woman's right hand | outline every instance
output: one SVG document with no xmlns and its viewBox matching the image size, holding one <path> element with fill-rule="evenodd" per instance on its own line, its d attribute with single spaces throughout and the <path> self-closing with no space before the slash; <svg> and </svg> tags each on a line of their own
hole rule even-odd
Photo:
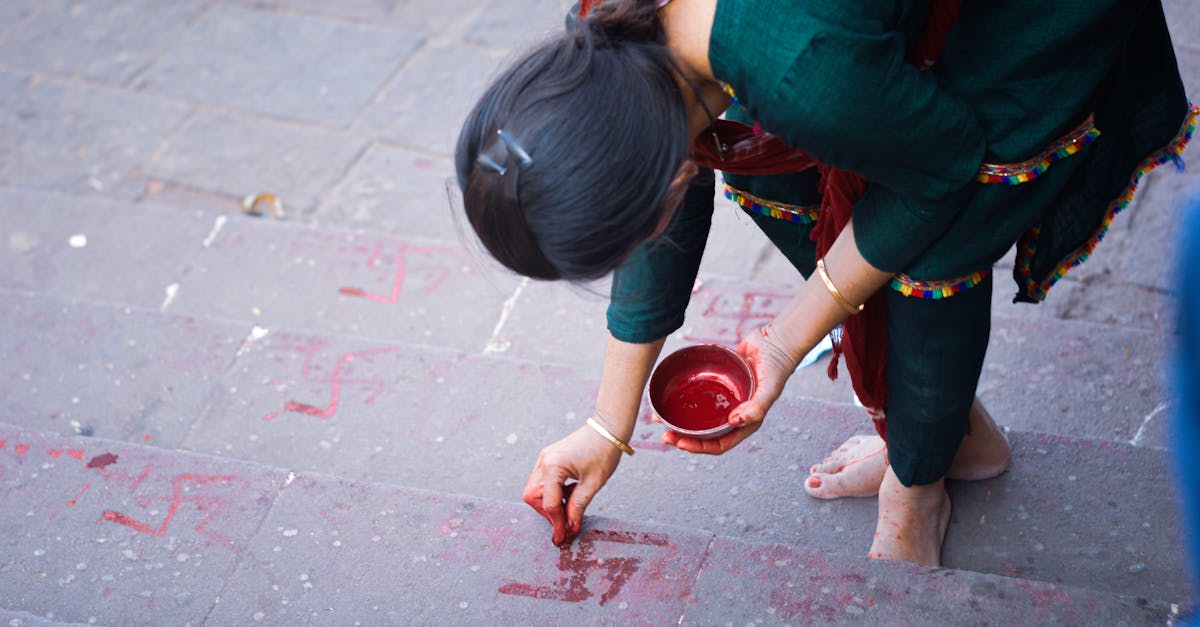
<svg viewBox="0 0 1200 627">
<path fill-rule="evenodd" d="M 585 510 L 595 495 L 615 471 L 623 453 L 592 428 L 585 425 L 564 438 L 542 449 L 524 489 L 522 500 L 547 519 L 553 527 L 552 541 L 556 545 L 566 545 L 579 533 Z"/>
</svg>

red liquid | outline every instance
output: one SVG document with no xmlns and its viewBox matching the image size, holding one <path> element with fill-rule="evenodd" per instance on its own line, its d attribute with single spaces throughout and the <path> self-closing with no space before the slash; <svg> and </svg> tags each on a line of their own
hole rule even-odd
<svg viewBox="0 0 1200 627">
<path fill-rule="evenodd" d="M 701 431 L 717 427 L 727 422 L 730 411 L 741 402 L 735 387 L 726 378 L 708 374 L 698 376 L 685 382 L 678 388 L 668 393 L 662 408 L 664 418 L 677 427 L 688 430 Z"/>
</svg>

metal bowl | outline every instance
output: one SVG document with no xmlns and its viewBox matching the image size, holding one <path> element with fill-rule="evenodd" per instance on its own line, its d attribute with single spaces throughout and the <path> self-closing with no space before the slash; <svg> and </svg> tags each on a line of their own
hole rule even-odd
<svg viewBox="0 0 1200 627">
<path fill-rule="evenodd" d="M 714 344 L 704 344 L 684 348 L 670 354 L 659 363 L 650 378 L 649 393 L 652 406 L 667 428 L 685 436 L 698 439 L 709 439 L 719 437 L 732 429 L 728 421 L 730 411 L 753 395 L 755 384 L 754 376 L 749 366 L 739 354 L 727 347 Z"/>
</svg>

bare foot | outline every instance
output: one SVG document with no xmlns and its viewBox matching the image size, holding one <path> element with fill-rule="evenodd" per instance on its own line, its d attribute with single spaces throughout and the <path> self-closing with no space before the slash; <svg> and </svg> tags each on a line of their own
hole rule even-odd
<svg viewBox="0 0 1200 627">
<path fill-rule="evenodd" d="M 995 477 L 1006 471 L 1011 462 L 1011 446 L 1002 432 L 977 397 L 970 411 L 968 433 L 965 435 L 946 477 L 952 479 L 975 481 Z"/>
<path fill-rule="evenodd" d="M 928 566 L 940 566 L 940 554 L 950 515 L 951 505 L 942 479 L 930 485 L 904 487 L 889 466 L 880 485 L 879 514 L 874 540 L 868 554 L 868 558 L 905 561 Z"/>
<path fill-rule="evenodd" d="M 850 438 L 821 463 L 813 466 L 805 483 L 805 490 L 813 497 L 825 499 L 848 497 L 865 497 L 877 494 L 887 466 L 886 445 L 878 435 L 857 435 Z M 1011 448 L 1006 438 L 979 400 L 975 398 L 969 417 L 969 433 L 965 436 L 946 477 L 951 479 L 975 481 L 994 477 L 1008 470 L 1011 460 Z"/>
<path fill-rule="evenodd" d="M 864 497 L 876 495 L 888 464 L 884 440 L 876 435 L 856 435 L 849 439 L 821 463 L 812 467 L 808 478 L 805 482 L 805 489 L 813 498 L 834 499 L 844 497 Z"/>
</svg>

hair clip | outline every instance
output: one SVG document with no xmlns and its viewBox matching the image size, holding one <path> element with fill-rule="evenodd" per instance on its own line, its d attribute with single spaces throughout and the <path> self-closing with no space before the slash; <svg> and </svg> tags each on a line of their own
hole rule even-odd
<svg viewBox="0 0 1200 627">
<path fill-rule="evenodd" d="M 523 166 L 528 166 L 534 161 L 527 152 L 522 148 L 518 142 L 502 129 L 496 131 L 500 138 L 508 148 L 512 152 L 519 158 Z"/>
<path fill-rule="evenodd" d="M 477 158 L 477 162 L 489 167 L 496 171 L 501 176 L 505 176 L 507 169 L 499 164 L 489 156 L 485 154 L 480 154 Z"/>
</svg>

